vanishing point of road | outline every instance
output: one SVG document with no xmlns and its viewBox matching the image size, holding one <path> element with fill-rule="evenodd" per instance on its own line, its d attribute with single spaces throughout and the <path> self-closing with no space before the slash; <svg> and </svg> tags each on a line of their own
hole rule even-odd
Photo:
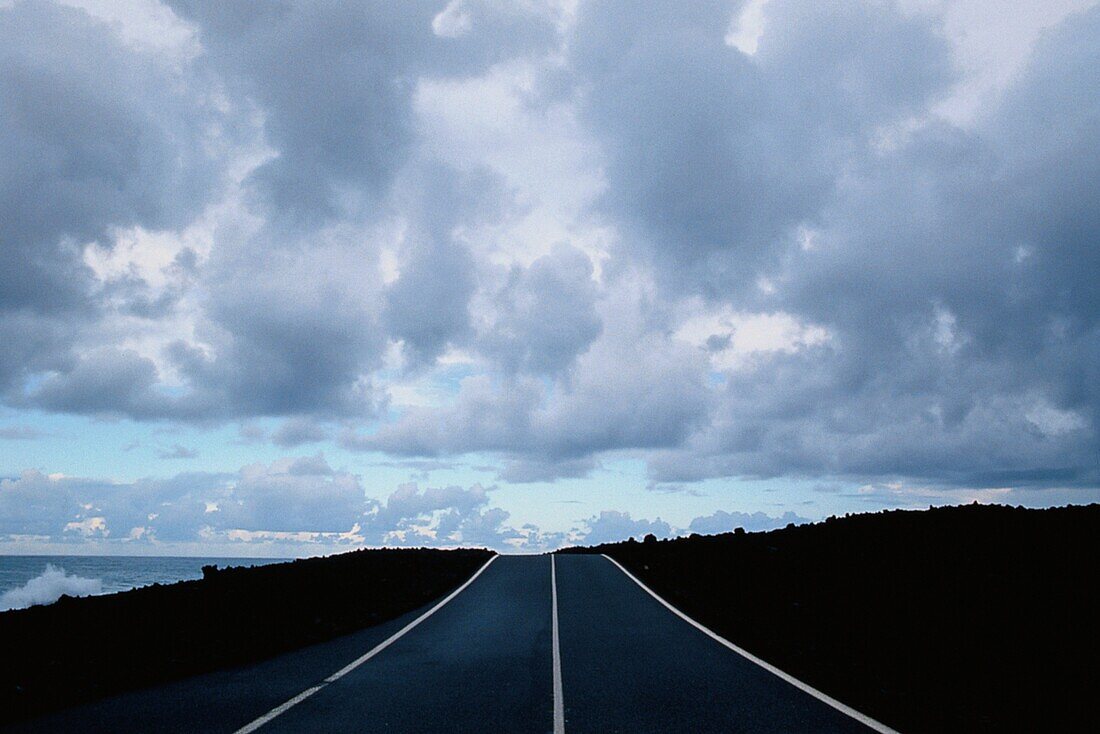
<svg viewBox="0 0 1100 734">
<path fill-rule="evenodd" d="M 455 592 L 424 608 L 387 623 L 245 667 L 211 673 L 65 710 L 12 728 L 21 732 L 223 732 L 227 734 L 294 732 L 523 732 L 564 734 L 627 732 L 888 732 L 892 731 L 745 653 L 674 610 L 609 558 L 593 555 L 558 556 L 496 556 Z"/>
</svg>

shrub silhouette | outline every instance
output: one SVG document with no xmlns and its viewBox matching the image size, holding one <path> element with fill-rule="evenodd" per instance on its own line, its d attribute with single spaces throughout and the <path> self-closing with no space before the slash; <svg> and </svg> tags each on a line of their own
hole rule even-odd
<svg viewBox="0 0 1100 734">
<path fill-rule="evenodd" d="M 672 539 L 657 543 L 620 543 L 566 552 L 605 552 L 692 618 L 772 664 L 887 725 L 906 732 L 1100 731 L 1100 717 L 1094 704 L 1098 681 L 1094 663 L 1100 654 L 1100 590 L 1100 505 L 1034 510 L 991 505 L 965 506 L 851 515 L 764 533 L 747 533 L 740 527 L 731 534 Z"/>
</svg>

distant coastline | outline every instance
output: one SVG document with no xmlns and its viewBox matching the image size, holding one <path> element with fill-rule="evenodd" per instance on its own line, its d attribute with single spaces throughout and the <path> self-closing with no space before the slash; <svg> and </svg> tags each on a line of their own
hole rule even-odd
<svg viewBox="0 0 1100 734">
<path fill-rule="evenodd" d="M 41 604 L 52 603 L 65 594 L 73 597 L 122 592 L 155 584 L 171 584 L 176 582 L 202 579 L 202 566 L 257 566 L 283 562 L 291 559 L 169 556 L 0 555 L 0 611 L 31 606 L 26 601 Z"/>
</svg>

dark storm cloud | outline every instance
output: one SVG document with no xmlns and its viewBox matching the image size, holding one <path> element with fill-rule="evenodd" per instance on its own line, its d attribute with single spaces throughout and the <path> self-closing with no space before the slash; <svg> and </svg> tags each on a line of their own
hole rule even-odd
<svg viewBox="0 0 1100 734">
<path fill-rule="evenodd" d="M 5 346 L 0 351 L 0 389 L 11 394 L 23 378 L 30 374 L 62 366 L 71 359 L 68 350 L 86 322 L 85 316 L 78 312 L 67 314 L 37 312 L 24 308 L 0 309 L 0 342 Z M 7 402 L 18 402 L 9 396 Z"/>
<path fill-rule="evenodd" d="M 748 58 L 723 40 L 734 9 L 724 3 L 699 5 L 583 3 L 569 38 L 568 76 L 577 88 L 581 115 L 607 157 L 608 187 L 599 207 L 622 228 L 625 244 L 608 267 L 614 272 L 637 254 L 655 266 L 654 277 L 683 294 L 684 290 L 753 305 L 760 301 L 751 284 L 783 260 L 798 225 L 815 219 L 835 198 L 841 174 L 869 153 L 874 136 L 886 124 L 903 121 L 946 90 L 951 78 L 948 48 L 934 22 L 922 16 L 906 16 L 883 4 L 842 3 L 823 7 L 777 2 L 769 5 L 769 30 L 755 58 Z M 578 472 L 601 450 L 673 447 L 706 438 L 725 426 L 708 426 L 704 418 L 716 408 L 728 410 L 729 431 L 758 439 L 744 473 L 764 472 L 772 460 L 815 463 L 789 446 L 773 449 L 768 430 L 789 431 L 779 416 L 763 417 L 763 427 L 742 425 L 746 417 L 705 386 L 700 359 L 686 359 L 661 335 L 616 323 L 603 341 L 584 286 L 566 292 L 561 278 L 545 278 L 533 288 L 544 300 L 513 292 L 526 284 L 519 274 L 499 296 L 508 315 L 490 328 L 482 348 L 502 365 L 536 370 L 572 366 L 576 354 L 588 349 L 553 393 L 544 397 L 535 383 L 484 389 L 509 393 L 492 399 L 471 381 L 453 408 L 409 412 L 399 423 L 383 427 L 366 445 L 406 454 L 492 450 L 513 457 L 503 476 L 538 479 Z M 714 473 L 734 473 L 741 459 L 721 444 L 709 460 L 692 449 L 682 458 L 689 471 L 652 470 L 659 479 L 699 478 Z M 752 376 L 729 388 L 730 401 L 759 401 L 764 414 L 775 409 Z M 564 347 L 545 350 L 550 360 L 523 351 L 540 347 L 541 327 Z M 813 447 L 813 434 L 795 436 Z M 708 460 L 724 466 L 705 469 Z"/>
<path fill-rule="evenodd" d="M 546 47 L 558 38 L 554 12 L 476 1 L 455 9 L 466 18 L 462 32 L 445 37 L 432 31 L 439 4 L 181 4 L 172 7 L 194 26 L 201 47 L 194 58 L 163 58 L 120 42 L 112 29 L 80 12 L 41 3 L 19 3 L 5 10 L 4 120 L 0 129 L 8 154 L 0 168 L 4 207 L 0 232 L 4 259 L 0 335 L 11 338 L 0 363 L 3 383 L 49 369 L 46 384 L 12 400 L 60 411 L 209 421 L 261 415 L 370 415 L 374 405 L 367 375 L 377 368 L 388 337 L 403 340 L 412 360 L 429 363 L 466 329 L 465 305 L 474 285 L 469 255 L 448 237 L 461 208 L 421 190 L 419 212 L 393 210 L 404 206 L 391 190 L 398 173 L 415 166 L 412 95 L 422 74 L 473 74 L 508 56 Z M 212 178 L 232 178 L 234 144 L 256 147 L 256 124 L 273 154 L 244 180 L 246 214 L 264 219 L 255 235 L 238 225 L 219 228 L 210 261 L 199 263 L 192 252 L 186 282 L 204 295 L 196 329 L 203 345 L 180 341 L 161 355 L 186 384 L 166 390 L 152 360 L 110 345 L 75 355 L 68 350 L 79 335 L 89 339 L 109 300 L 121 314 L 156 321 L 172 318 L 183 294 L 176 286 L 151 294 L 143 281 L 126 274 L 96 288 L 80 254 L 83 244 L 130 225 L 150 230 L 178 228 L 192 221 L 207 200 Z M 378 277 L 376 233 L 364 231 L 392 216 L 406 217 L 412 232 L 400 279 L 386 294 Z M 424 179 L 459 192 L 467 183 L 457 173 L 438 170 Z"/>
<path fill-rule="evenodd" d="M 349 203 L 375 205 L 386 195 L 388 186 L 410 154 L 414 139 L 411 98 L 419 74 L 472 74 L 493 62 L 549 43 L 555 38 L 551 18 L 512 7 L 507 3 L 471 3 L 470 31 L 459 38 L 442 38 L 433 33 L 432 20 L 443 8 L 439 2 L 292 2 L 260 4 L 239 0 L 211 4 L 181 0 L 170 3 L 180 14 L 196 22 L 211 64 L 241 93 L 255 100 L 264 112 L 266 136 L 279 155 L 252 173 L 253 185 L 275 214 L 312 222 L 338 214 Z"/>
<path fill-rule="evenodd" d="M 632 249 L 657 263 L 657 275 L 678 290 L 689 288 L 716 295 L 754 280 L 783 235 L 826 203 L 853 148 L 878 126 L 916 111 L 949 80 L 947 46 L 930 21 L 904 17 L 887 3 L 799 3 L 776 0 L 767 6 L 767 29 L 756 56 L 751 59 L 724 41 L 735 8 L 731 3 L 583 2 L 570 45 L 571 69 L 583 86 L 581 109 L 608 157 L 605 207 L 623 227 Z"/>
<path fill-rule="evenodd" d="M 0 169 L 0 236 L 5 244 L 0 306 L 47 310 L 80 304 L 87 281 L 74 246 L 102 237 L 109 227 L 139 223 L 152 228 L 183 224 L 202 202 L 213 166 L 203 153 L 204 127 L 210 120 L 198 94 L 178 88 L 180 80 L 171 63 L 123 46 L 107 27 L 79 11 L 42 2 L 19 2 L 1 11 L 0 42 L 4 48 L 0 89 L 4 101 L 0 129 L 5 153 Z"/>
<path fill-rule="evenodd" d="M 369 414 L 373 408 L 370 386 L 359 377 L 378 366 L 384 341 L 377 324 L 379 306 L 372 254 L 351 235 L 318 233 L 307 243 L 265 247 L 265 240 L 251 242 L 241 251 L 218 258 L 209 265 L 208 284 L 212 291 L 206 306 L 206 336 L 214 347 L 210 354 L 181 342 L 173 349 L 172 358 L 193 389 L 196 408 L 237 416 L 302 414 Z"/>
<path fill-rule="evenodd" d="M 829 344 L 770 358 L 766 366 L 730 374 L 708 425 L 677 448 L 651 458 L 650 478 L 671 482 L 715 476 L 833 475 L 918 477 L 951 486 L 1094 486 L 1100 478 L 1096 379 L 1099 311 L 1096 293 L 1098 216 L 1090 194 L 1098 185 L 1097 80 L 1100 9 L 1072 17 L 1038 44 L 1031 62 L 998 107 L 966 131 L 935 119 L 906 133 L 905 119 L 944 92 L 949 68 L 946 47 L 927 20 L 900 17 L 884 5 L 771 3 L 767 6 L 767 29 L 752 61 L 721 45 L 711 21 L 702 36 L 690 17 L 678 17 L 652 30 L 676 49 L 698 42 L 649 87 L 643 70 L 657 70 L 660 42 L 614 54 L 616 26 L 597 15 L 597 39 L 578 53 L 593 79 L 637 80 L 620 105 L 604 108 L 614 96 L 595 94 L 585 101 L 612 159 L 608 206 L 650 248 L 663 281 L 739 305 L 782 309 L 831 331 Z M 774 282 L 775 293 L 744 291 L 721 295 L 720 284 L 751 284 L 759 273 Z M 805 225 L 813 240 L 803 245 L 789 230 Z M 747 89 L 763 95 L 714 107 Z M 712 173 L 704 151 L 714 151 L 722 170 Z"/>
<path fill-rule="evenodd" d="M 271 441 L 278 446 L 286 448 L 298 446 L 303 444 L 324 441 L 329 437 L 329 433 L 324 427 L 309 419 L 298 417 L 285 420 L 271 435 Z"/>
<path fill-rule="evenodd" d="M 468 302 L 474 286 L 471 258 L 460 245 L 430 240 L 410 247 L 410 256 L 398 280 L 387 292 L 386 325 L 390 334 L 403 342 L 406 354 L 414 365 L 431 365 L 450 343 L 464 335 L 469 323 Z M 447 273 L 448 277 L 440 277 L 440 273 Z"/>
<path fill-rule="evenodd" d="M 384 325 L 391 338 L 402 341 L 404 355 L 412 368 L 430 366 L 448 346 L 466 340 L 469 328 L 469 301 L 476 288 L 476 264 L 465 244 L 454 237 L 454 230 L 459 223 L 470 225 L 495 218 L 505 197 L 496 178 L 485 171 L 466 173 L 435 163 L 411 165 L 398 183 L 395 195 L 399 207 L 406 215 L 408 224 L 398 265 L 399 277 L 385 289 Z"/>
<path fill-rule="evenodd" d="M 131 351 L 103 348 L 82 356 L 65 371 L 47 377 L 30 395 L 30 403 L 48 410 L 84 414 L 121 414 L 143 417 L 157 416 L 168 409 L 169 401 L 154 392 L 158 372 L 152 362 Z"/>
<path fill-rule="evenodd" d="M 184 380 L 183 386 L 164 387 L 161 373 L 154 361 L 131 350 L 102 347 L 69 359 L 16 402 L 70 413 L 125 416 L 140 420 L 216 421 L 262 415 L 371 415 L 377 402 L 365 373 L 378 366 L 385 340 L 378 326 L 379 290 L 368 287 L 374 275 L 372 254 L 339 233 L 324 233 L 306 251 L 289 247 L 270 248 L 263 257 L 263 268 L 249 266 L 249 257 L 260 257 L 260 243 L 251 241 L 241 248 L 212 259 L 205 272 L 204 285 L 210 290 L 198 328 L 206 345 L 202 347 L 179 339 L 168 344 L 162 356 Z"/>
<path fill-rule="evenodd" d="M 429 364 L 467 329 L 466 305 L 474 288 L 473 265 L 463 244 L 454 241 L 450 232 L 463 217 L 476 219 L 493 198 L 484 188 L 493 182 L 417 160 L 413 140 L 412 96 L 419 75 L 437 71 L 473 73 L 506 53 L 545 44 L 553 37 L 548 18 L 492 5 L 472 5 L 472 27 L 461 39 L 439 38 L 431 31 L 437 5 L 309 3 L 262 7 L 247 3 L 180 5 L 180 10 L 197 23 L 206 54 L 202 59 L 235 92 L 246 95 L 262 113 L 264 138 L 275 154 L 244 182 L 266 224 L 246 243 L 216 249 L 204 271 L 206 321 L 200 333 L 214 349 L 204 351 L 180 342 L 169 354 L 191 389 L 168 416 L 212 418 L 264 415 L 370 416 L 376 403 L 368 375 L 378 367 L 388 339 L 401 340 L 412 365 Z M 362 218 L 369 224 L 396 211 L 406 224 L 398 281 L 386 288 L 379 278 L 377 234 L 363 231 Z M 514 35 L 503 47 L 487 40 L 501 17 L 507 26 L 527 17 L 528 32 Z M 286 63 L 297 57 L 309 63 Z"/>
<path fill-rule="evenodd" d="M 537 259 L 527 268 L 513 267 L 504 286 L 495 298 L 496 319 L 483 333 L 481 348 L 508 370 L 541 373 L 557 373 L 572 364 L 577 355 L 585 351 L 600 333 L 602 325 L 594 304 L 598 295 L 591 262 L 585 254 L 574 248 L 559 246 L 550 254 Z"/>
<path fill-rule="evenodd" d="M 79 414 L 207 422 L 275 415 L 288 419 L 271 439 L 289 446 L 325 437 L 316 427 L 347 420 L 342 444 L 406 456 L 492 452 L 504 479 L 520 482 L 586 475 L 608 451 L 638 451 L 656 484 L 726 476 L 900 478 L 947 486 L 1096 487 L 1100 480 L 1100 206 L 1100 8 L 1080 13 L 1043 35 L 1026 65 L 989 107 L 963 126 L 935 111 L 960 78 L 935 14 L 903 11 L 890 2 L 770 0 L 757 53 L 747 56 L 724 40 L 739 3 L 583 2 L 574 16 L 528 3 L 190 3 L 172 3 L 197 34 L 195 57 L 166 57 L 135 47 L 82 12 L 33 1 L 0 10 L 0 338 L 0 387 L 9 406 Z M 553 248 L 515 223 L 540 206 L 524 175 L 549 189 L 574 185 L 573 175 L 525 171 L 522 146 L 500 144 L 483 122 L 503 110 L 590 153 L 592 198 L 551 210 L 578 230 Z M 82 248 L 93 239 L 111 253 L 113 232 L 126 227 L 169 232 L 179 253 L 157 287 L 131 264 L 102 281 L 85 265 Z M 724 325 L 690 343 L 679 336 L 686 319 L 716 313 L 768 316 L 817 329 L 822 338 L 745 354 L 742 325 Z M 465 359 L 462 386 L 435 405 L 387 410 L 380 383 L 412 377 L 453 389 L 438 360 L 453 350 Z M 419 85 L 476 87 L 478 114 L 457 108 L 419 126 L 414 101 Z M 504 520 L 481 513 L 468 532 L 497 533 Z M 202 236 L 182 233 L 202 215 Z"/>
<path fill-rule="evenodd" d="M 0 334 L 6 347 L 0 361 L 0 388 L 9 389 L 30 372 L 57 367 L 80 329 L 89 325 L 95 313 L 90 274 L 80 258 L 83 244 L 106 236 L 110 228 L 141 224 L 150 228 L 180 226 L 199 209 L 216 180 L 216 170 L 207 152 L 213 118 L 205 80 L 183 77 L 172 61 L 128 47 L 104 25 L 81 11 L 42 2 L 17 2 L 0 10 L 0 148 L 5 152 L 0 159 Z"/>
<path fill-rule="evenodd" d="M 1100 477 L 1097 424 L 1096 360 L 1100 314 L 1092 281 L 1100 270 L 1095 243 L 1100 237 L 1096 208 L 1087 201 L 1099 182 L 1096 71 L 1100 10 L 1072 17 L 1040 42 L 1029 65 L 1000 105 L 970 132 L 933 122 L 892 151 L 862 158 L 817 217 L 820 232 L 816 246 L 777 265 L 778 304 L 833 330 L 836 346 L 782 358 L 765 371 L 732 378 L 714 424 L 689 441 L 689 450 L 653 460 L 650 473 L 663 480 L 728 474 L 777 475 L 792 473 L 922 477 L 930 481 L 963 486 L 1095 486 Z"/>
<path fill-rule="evenodd" d="M 412 455 L 451 454 L 490 450 L 509 458 L 502 475 L 516 481 L 536 481 L 576 475 L 594 466 L 593 453 L 623 449 L 643 449 L 678 444 L 706 418 L 708 395 L 697 351 L 635 330 L 628 323 L 604 340 L 598 341 L 578 359 L 574 372 L 548 390 L 544 381 L 530 377 L 503 377 L 496 381 L 481 375 L 463 380 L 455 404 L 446 408 L 411 408 L 397 421 L 382 425 L 374 435 L 344 438 L 348 448 Z"/>
<path fill-rule="evenodd" d="M 243 2 L 211 3 L 173 3 L 175 10 L 199 24 L 201 40 L 214 66 L 258 104 L 265 114 L 265 134 L 279 155 L 251 174 L 255 188 L 274 212 L 309 220 L 331 216 L 338 212 L 341 185 L 355 194 L 377 199 L 384 191 L 389 178 L 404 159 L 410 139 L 405 99 L 410 81 L 405 75 L 409 53 L 431 39 L 427 7 L 413 8 L 419 22 L 411 22 L 396 5 L 390 11 L 376 4 L 296 3 L 260 4 Z"/>
<path fill-rule="evenodd" d="M 164 391 L 159 371 L 150 358 L 108 345 L 72 355 L 69 344 L 93 331 L 106 299 L 120 300 L 126 313 L 154 320 L 170 315 L 180 295 L 170 288 L 155 298 L 146 297 L 142 280 L 120 278 L 94 294 L 79 248 L 86 241 L 110 237 L 110 228 L 137 225 L 147 229 L 180 227 L 196 215 L 225 163 L 206 154 L 235 134 L 235 125 L 216 98 L 218 72 L 123 45 L 108 27 L 78 12 L 40 3 L 22 3 L 4 11 L 3 33 L 12 35 L 3 60 L 5 161 L 0 166 L 5 211 L 0 216 L 6 284 L 0 290 L 0 333 L 7 337 L 1 379 L 49 368 L 54 370 L 27 393 L 10 400 L 64 412 L 198 420 L 311 410 L 369 413 L 369 391 L 357 381 L 380 349 L 381 339 L 368 325 L 377 318 L 357 293 L 343 298 L 321 259 L 354 278 L 347 253 L 316 246 L 311 257 L 295 250 L 263 253 L 258 246 L 231 254 L 220 249 L 202 278 L 213 296 L 206 302 L 211 353 L 181 342 L 166 353 L 188 382 L 184 390 Z M 192 280 L 200 276 L 193 252 L 184 248 L 172 266 Z M 298 242 L 288 235 L 267 233 L 266 241 Z"/>
</svg>

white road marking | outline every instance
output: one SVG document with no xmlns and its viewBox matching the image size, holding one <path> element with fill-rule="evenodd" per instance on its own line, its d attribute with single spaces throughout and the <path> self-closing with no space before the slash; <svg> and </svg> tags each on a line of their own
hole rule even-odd
<svg viewBox="0 0 1100 734">
<path fill-rule="evenodd" d="M 327 678 L 323 682 L 304 691 L 239 729 L 234 734 L 248 734 L 255 731 L 302 701 L 308 698 L 329 684 L 338 680 L 366 662 L 395 642 L 445 605 L 477 579 L 498 556 L 494 555 L 472 576 L 468 580 L 431 608 L 371 650 Z"/>
<path fill-rule="evenodd" d="M 307 689 L 289 700 L 238 730 L 235 734 L 248 734 L 258 729 L 270 721 L 323 688 L 325 684 L 321 684 Z"/>
<path fill-rule="evenodd" d="M 739 647 L 702 625 L 679 610 L 658 595 L 611 557 L 601 554 L 646 592 L 677 616 L 721 644 L 797 688 L 881 734 L 899 734 L 897 731 L 861 713 L 812 687 Z"/>
<path fill-rule="evenodd" d="M 552 609 L 552 650 L 553 672 L 553 699 L 554 703 L 553 718 L 553 728 L 554 734 L 564 734 L 565 730 L 561 661 L 559 641 L 559 632 L 555 556 L 551 555 Z"/>
</svg>

